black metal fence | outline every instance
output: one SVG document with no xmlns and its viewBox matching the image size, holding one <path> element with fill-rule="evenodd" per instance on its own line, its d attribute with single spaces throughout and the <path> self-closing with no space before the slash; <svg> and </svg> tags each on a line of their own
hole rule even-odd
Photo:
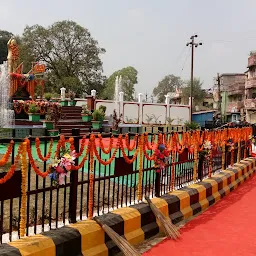
<svg viewBox="0 0 256 256">
<path fill-rule="evenodd" d="M 26 218 L 26 233 L 27 235 L 40 233 L 47 230 L 60 227 L 70 222 L 87 218 L 89 209 L 89 168 L 90 158 L 78 172 L 71 172 L 70 177 L 66 177 L 65 185 L 54 186 L 49 178 L 42 178 L 35 174 L 30 164 L 28 166 Z M 129 165 L 124 161 L 120 148 L 116 158 L 110 165 L 106 166 L 102 165 L 99 161 L 95 160 L 94 167 L 93 203 L 94 215 L 100 215 L 119 207 L 128 206 L 137 202 L 137 191 L 139 167 L 138 156 L 133 164 Z M 159 196 L 172 190 L 172 187 L 178 189 L 185 186 L 194 180 L 193 174 L 194 170 L 194 155 L 185 150 L 182 154 L 175 156 L 175 162 L 170 159 L 164 171 L 156 174 L 153 161 L 143 160 L 142 195 Z M 16 171 L 14 176 L 4 184 L 0 185 L 0 241 L 3 243 L 10 241 L 19 237 L 19 226 L 21 202 L 21 171 Z M 222 168 L 222 153 L 220 147 L 213 152 L 212 173 L 216 172 Z M 209 170 L 209 162 L 205 161 L 199 161 L 197 181 L 208 176 Z M 59 140 L 55 137 L 40 137 L 41 147 L 44 156 L 46 156 L 49 148 L 50 139 Z M 74 129 L 74 144 L 78 153 L 79 150 L 79 142 L 82 137 Z M 48 163 L 37 160 L 36 163 L 39 169 L 45 173 Z M 19 144 L 23 140 L 15 139 L 15 144 L 12 154 L 12 164 Z M 104 160 L 112 156 L 113 151 L 108 155 L 104 154 L 100 148 L 98 148 L 100 157 Z M 230 153 L 227 149 L 225 156 L 225 167 L 230 164 Z M 242 142 L 241 147 L 241 157 L 243 157 L 246 144 Z M 1 139 L 0 143 L 4 145 L 10 142 L 8 139 Z M 30 137 L 31 147 L 34 147 L 35 142 L 35 138 Z M 237 145 L 234 153 L 236 162 L 237 152 Z M 109 134 L 102 134 L 103 137 L 109 137 Z M 128 152 L 128 156 L 132 156 L 133 152 Z M 6 174 L 0 173 L 0 178 Z M 131 140 L 134 135 L 130 134 Z M 152 150 L 149 154 L 153 154 Z"/>
</svg>

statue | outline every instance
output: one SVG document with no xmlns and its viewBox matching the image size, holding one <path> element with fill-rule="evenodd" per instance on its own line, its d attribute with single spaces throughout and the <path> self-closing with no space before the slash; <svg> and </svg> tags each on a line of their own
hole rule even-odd
<svg viewBox="0 0 256 256">
<path fill-rule="evenodd" d="M 14 73 L 18 65 L 19 54 L 19 50 L 17 42 L 13 36 L 8 42 L 7 44 L 8 48 L 8 54 L 7 58 L 8 62 L 8 73 Z"/>
</svg>

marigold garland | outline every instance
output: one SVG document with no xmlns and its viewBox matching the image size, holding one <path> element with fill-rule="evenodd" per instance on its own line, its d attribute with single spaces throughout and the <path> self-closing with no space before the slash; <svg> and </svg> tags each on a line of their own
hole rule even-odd
<svg viewBox="0 0 256 256">
<path fill-rule="evenodd" d="M 176 152 L 173 151 L 172 154 L 172 158 L 171 173 L 171 188 L 172 192 L 174 190 L 175 182 L 175 168 L 176 156 Z"/>
<path fill-rule="evenodd" d="M 125 141 L 127 150 L 129 151 L 133 151 L 134 150 L 136 146 L 136 142 L 138 138 L 138 134 L 137 133 L 134 137 L 132 146 L 130 146 L 129 137 L 129 136 L 127 133 L 125 136 Z"/>
<path fill-rule="evenodd" d="M 120 143 L 119 145 L 121 149 L 124 160 L 129 164 L 132 164 L 135 160 L 137 157 L 139 151 L 139 147 L 137 148 L 132 158 L 130 159 L 125 152 L 123 142 L 121 137 L 121 140 L 119 136 Z"/>
<path fill-rule="evenodd" d="M 224 142 L 222 145 L 222 170 L 225 170 L 225 153 L 226 145 Z"/>
<path fill-rule="evenodd" d="M 96 145 L 95 140 L 92 142 L 92 146 L 96 157 L 101 164 L 105 166 L 111 164 L 111 162 L 115 159 L 117 151 L 118 151 L 119 147 L 120 140 L 123 138 L 121 137 L 120 137 L 121 139 L 118 139 L 118 141 L 115 149 L 112 156 L 107 160 L 106 161 L 101 159 L 101 158 L 98 152 Z"/>
<path fill-rule="evenodd" d="M 14 144 L 14 142 L 15 141 L 11 140 L 10 144 L 9 144 L 6 152 L 0 161 L 0 166 L 2 166 L 6 164 L 7 163 L 10 156 L 12 152 Z"/>
<path fill-rule="evenodd" d="M 140 137 L 139 144 L 139 171 L 138 186 L 137 197 L 138 201 L 141 201 L 142 199 L 142 185 L 143 169 L 143 147 L 144 141 L 144 137 L 143 133 Z"/>
<path fill-rule="evenodd" d="M 14 164 L 12 164 L 10 168 L 6 173 L 6 175 L 2 178 L 0 180 L 0 184 L 4 184 L 5 183 L 10 179 L 11 179 L 14 174 L 14 173 L 16 169 L 16 167 L 20 158 L 21 152 L 21 143 L 19 146 L 17 155 L 16 155 L 14 160 Z"/>
<path fill-rule="evenodd" d="M 51 139 L 49 149 L 49 151 L 45 157 L 42 154 L 40 147 L 40 140 L 41 139 L 37 138 L 35 139 L 35 143 L 37 154 L 40 160 L 44 162 L 49 160 L 51 156 L 52 152 L 53 144 L 53 139 Z"/>
<path fill-rule="evenodd" d="M 86 135 L 84 136 L 83 137 L 80 144 L 81 146 L 80 150 L 78 151 L 80 152 L 76 152 L 77 159 L 79 157 L 83 154 L 85 148 L 86 142 Z M 70 151 L 74 151 L 75 150 L 74 143 L 74 138 L 72 137 L 70 137 L 68 141 L 70 144 Z"/>
<path fill-rule="evenodd" d="M 20 218 L 20 237 L 24 237 L 25 233 L 26 223 L 26 210 L 27 196 L 26 192 L 27 182 L 27 161 L 26 157 L 27 149 L 27 143 L 25 142 L 22 143 L 21 158 L 21 172 L 22 176 L 21 191 L 21 199 Z"/>
<path fill-rule="evenodd" d="M 94 175 L 94 150 L 92 146 L 90 148 L 90 168 L 89 173 L 90 171 L 89 180 L 89 201 L 88 214 L 88 218 L 91 219 L 93 218 L 93 193 Z M 91 135 L 90 142 L 91 140 L 93 144 L 94 136 L 94 135 Z"/>
<path fill-rule="evenodd" d="M 36 174 L 43 178 L 46 178 L 50 172 L 50 170 L 48 170 L 45 172 L 41 172 L 40 169 L 38 169 L 33 158 L 30 145 L 30 140 L 26 139 L 25 142 L 26 142 L 27 150 L 28 157 L 31 165 Z"/>
<path fill-rule="evenodd" d="M 193 175 L 193 179 L 195 183 L 197 179 L 198 162 L 198 152 L 197 147 L 196 145 L 194 152 L 194 160 Z"/>
<path fill-rule="evenodd" d="M 102 142 L 103 139 L 101 135 L 102 134 L 98 134 L 99 143 L 100 147 L 104 154 L 109 154 L 111 151 L 113 147 L 114 136 L 112 135 L 110 138 L 110 142 L 108 147 L 106 150 L 104 147 L 103 140 Z"/>
</svg>

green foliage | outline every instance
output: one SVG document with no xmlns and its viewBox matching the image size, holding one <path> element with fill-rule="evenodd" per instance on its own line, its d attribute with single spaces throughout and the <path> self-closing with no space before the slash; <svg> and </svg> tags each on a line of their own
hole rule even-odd
<svg viewBox="0 0 256 256">
<path fill-rule="evenodd" d="M 81 114 L 84 115 L 91 115 L 91 113 L 88 108 L 87 105 L 82 105 L 82 110 Z"/>
<path fill-rule="evenodd" d="M 192 97 L 194 98 L 193 101 L 193 106 L 200 105 L 202 104 L 204 97 L 205 99 L 206 93 L 202 88 L 202 83 L 199 78 L 195 78 L 193 82 L 193 84 Z M 190 90 L 191 85 L 191 81 L 187 81 L 186 84 L 187 85 L 183 88 L 182 89 L 182 96 L 184 97 L 185 103 L 185 104 L 189 104 Z"/>
<path fill-rule="evenodd" d="M 41 112 L 40 111 L 39 107 L 35 104 L 30 104 L 28 109 L 28 113 L 32 113 L 33 114 Z"/>
<path fill-rule="evenodd" d="M 74 100 L 75 99 L 76 93 L 73 91 L 69 91 L 68 95 L 71 100 Z"/>
<path fill-rule="evenodd" d="M 169 117 L 167 117 L 166 122 L 168 125 L 171 125 L 175 119 L 173 119 Z"/>
<path fill-rule="evenodd" d="M 115 81 L 117 76 L 121 76 L 122 78 L 122 90 L 124 93 L 124 100 L 127 101 L 133 101 L 134 99 L 134 91 L 135 93 L 134 85 L 138 83 L 137 77 L 138 73 L 138 72 L 134 67 L 130 66 L 129 66 L 115 72 L 107 79 L 105 84 L 105 88 L 102 94 L 102 98 L 112 100 L 114 99 L 115 91 Z"/>
<path fill-rule="evenodd" d="M 92 114 L 93 119 L 94 121 L 98 121 L 102 122 L 104 120 L 105 116 L 105 114 L 102 110 L 96 109 Z"/>
<path fill-rule="evenodd" d="M 103 112 L 105 115 L 106 111 L 106 106 L 100 105 L 99 108 L 99 110 Z"/>
<path fill-rule="evenodd" d="M 194 121 L 191 122 L 187 121 L 185 123 L 185 127 L 191 130 L 196 130 L 200 128 L 200 125 Z"/>
<path fill-rule="evenodd" d="M 51 100 L 53 96 L 52 93 L 46 93 L 45 92 L 44 97 L 47 101 L 50 101 Z"/>
<path fill-rule="evenodd" d="M 53 121 L 52 116 L 52 111 L 49 107 L 48 109 L 45 116 L 45 120 L 48 121 Z"/>
<path fill-rule="evenodd" d="M 153 90 L 153 95 L 157 97 L 158 104 L 159 103 L 163 103 L 165 100 L 165 95 L 166 95 L 171 92 L 175 92 L 176 88 L 180 88 L 182 85 L 182 81 L 179 77 L 172 75 L 168 75 L 164 77 Z"/>
<path fill-rule="evenodd" d="M 30 56 L 24 59 L 25 65 L 31 62 L 31 58 L 34 61 L 43 61 L 47 66 L 47 83 L 46 88 L 51 88 L 52 91 L 59 92 L 59 89 L 64 86 L 68 90 L 72 89 L 78 94 L 87 93 L 88 95 L 93 88 L 99 91 L 103 89 L 103 85 L 105 78 L 102 74 L 102 62 L 100 58 L 101 54 L 105 53 L 104 49 L 99 47 L 97 41 L 93 38 L 88 30 L 73 21 L 59 21 L 46 28 L 40 25 L 28 26 L 25 29 L 21 41 L 22 42 L 21 47 L 22 56 Z"/>
<path fill-rule="evenodd" d="M 9 40 L 13 35 L 12 33 L 7 31 L 1 30 L 0 31 L 0 63 L 1 65 L 4 61 L 8 60 L 7 59 L 8 50 L 7 43 Z"/>
</svg>

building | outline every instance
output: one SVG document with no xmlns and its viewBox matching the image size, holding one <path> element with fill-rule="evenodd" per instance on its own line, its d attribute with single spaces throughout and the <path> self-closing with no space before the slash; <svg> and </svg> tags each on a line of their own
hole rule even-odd
<svg viewBox="0 0 256 256">
<path fill-rule="evenodd" d="M 246 118 L 247 122 L 252 123 L 256 123 L 256 52 L 251 52 L 251 53 L 248 59 L 248 66 L 247 77 L 245 85 L 245 98 L 244 102 L 246 114 Z"/>
<path fill-rule="evenodd" d="M 244 108 L 245 88 L 246 74 L 244 73 L 224 73 L 220 75 L 220 84 L 221 106 L 221 112 L 222 120 L 226 122 L 236 121 L 244 117 Z"/>
</svg>

